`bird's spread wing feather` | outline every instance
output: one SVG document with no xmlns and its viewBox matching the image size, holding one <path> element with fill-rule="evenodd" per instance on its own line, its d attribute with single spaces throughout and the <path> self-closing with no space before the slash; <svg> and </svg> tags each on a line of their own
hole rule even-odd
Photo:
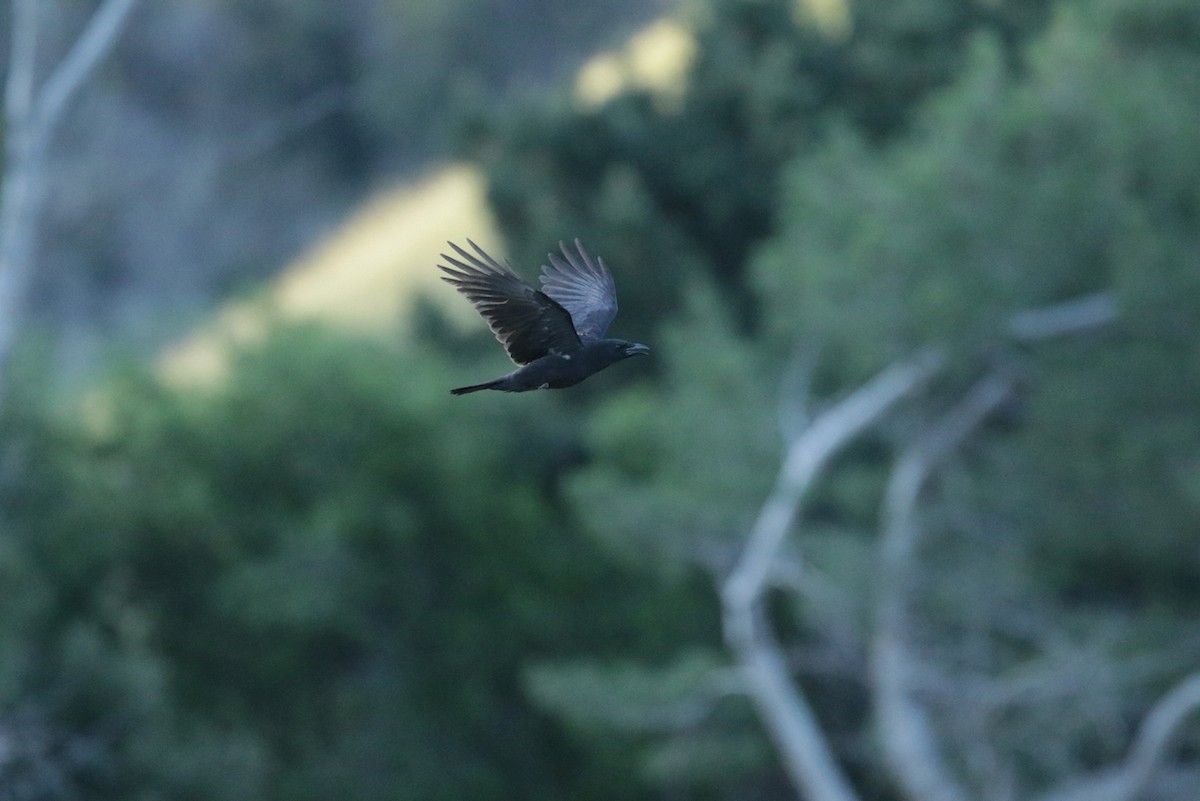
<svg viewBox="0 0 1200 801">
<path fill-rule="evenodd" d="M 550 265 L 542 267 L 540 278 L 545 293 L 564 307 L 569 312 L 579 336 L 584 342 L 601 339 L 617 313 L 617 305 L 615 287 L 611 274 L 601 258 L 592 259 L 577 238 L 575 242 L 576 254 L 560 241 L 560 246 L 565 260 L 552 253 L 548 255 Z"/>
<path fill-rule="evenodd" d="M 446 275 L 442 277 L 468 298 L 503 345 L 514 362 L 525 365 L 551 352 L 570 354 L 582 345 L 572 322 L 571 314 L 558 302 L 528 285 L 508 265 L 499 263 L 471 241 L 467 240 L 475 254 L 471 254 L 453 243 L 448 243 L 460 258 L 442 254 L 442 258 L 451 266 L 438 265 Z"/>
</svg>

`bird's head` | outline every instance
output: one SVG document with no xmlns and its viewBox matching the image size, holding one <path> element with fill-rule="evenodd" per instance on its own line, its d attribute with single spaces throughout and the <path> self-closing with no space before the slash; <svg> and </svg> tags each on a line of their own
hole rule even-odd
<svg viewBox="0 0 1200 801">
<path fill-rule="evenodd" d="M 608 365 L 633 356 L 647 354 L 651 351 L 646 345 L 634 343 L 619 339 L 609 338 L 595 343 L 589 347 L 599 362 Z"/>
<path fill-rule="evenodd" d="M 639 355 L 646 355 L 650 353 L 649 347 L 643 344 L 630 342 L 622 340 L 615 340 L 617 350 L 621 358 L 626 358 Z"/>
</svg>

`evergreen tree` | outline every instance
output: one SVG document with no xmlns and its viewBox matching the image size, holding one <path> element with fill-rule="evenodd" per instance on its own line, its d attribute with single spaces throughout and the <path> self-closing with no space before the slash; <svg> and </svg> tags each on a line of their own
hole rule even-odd
<svg viewBox="0 0 1200 801">
<path fill-rule="evenodd" d="M 740 335 L 718 293 L 698 288 L 684 317 L 671 322 L 658 352 L 665 369 L 661 391 L 634 390 L 608 403 L 591 428 L 597 458 L 571 485 L 598 538 L 638 560 L 650 552 L 668 570 L 727 574 L 775 477 L 783 445 L 819 413 L 881 370 L 934 345 L 942 355 L 935 379 L 873 431 L 855 440 L 805 501 L 803 516 L 777 566 L 779 588 L 768 596 L 771 625 L 843 768 L 864 798 L 920 797 L 890 753 L 861 745 L 885 729 L 874 661 L 886 617 L 896 612 L 884 549 L 897 454 L 929 434 L 982 375 L 1008 385 L 1010 401 L 941 466 L 918 508 L 916 546 L 906 565 L 902 635 L 920 667 L 913 694 L 934 736 L 935 769 L 974 798 L 986 788 L 1010 787 L 1022 798 L 1080 783 L 1096 792 L 1126 778 L 1131 729 L 1200 656 L 1190 630 L 1199 598 L 1195 539 L 1200 380 L 1191 334 L 1200 324 L 1200 174 L 1200 94 L 1200 13 L 1192 2 L 1067 4 L 1023 59 L 1029 70 L 1014 76 L 1002 42 L 987 36 L 973 40 L 967 73 L 925 105 L 908 132 L 882 147 L 848 124 L 792 160 L 784 174 L 777 232 L 750 263 L 760 325 Z M 756 755 L 714 779 L 706 740 L 747 737 L 752 721 L 719 652 L 689 650 L 655 665 L 567 665 L 541 672 L 544 701 L 571 719 L 647 735 L 650 765 L 666 759 L 699 787 L 734 787 L 772 774 L 780 759 L 765 746 L 727 753 Z M 1166 759 L 1152 797 L 1190 799 L 1193 785 L 1170 777 L 1195 765 Z M 620 515 L 600 511 L 614 494 L 626 499 Z M 642 716 L 613 714 L 640 697 Z M 700 709 L 665 726 L 662 712 Z"/>
<path fill-rule="evenodd" d="M 1019 62 L 1019 44 L 1044 18 L 1044 4 L 1020 0 L 981 4 L 939 0 L 851 4 L 851 27 L 845 38 L 827 34 L 797 13 L 795 0 L 714 0 L 698 22 L 696 54 L 678 108 L 640 92 L 626 92 L 598 109 L 579 109 L 560 100 L 497 115 L 475 132 L 473 141 L 489 170 L 491 201 L 516 263 L 538 263 L 548 246 L 562 237 L 581 236 L 613 263 L 637 271 L 631 289 L 623 292 L 623 318 L 637 329 L 653 325 L 678 294 L 683 276 L 704 272 L 738 300 L 739 324 L 750 324 L 752 299 L 743 282 L 748 253 L 775 230 L 782 166 L 792 158 L 820 146 L 831 126 L 850 125 L 872 143 L 884 143 L 903 131 L 916 105 L 960 72 L 972 36 L 991 31 L 1002 41 L 1015 70 Z"/>
<path fill-rule="evenodd" d="M 705 638 L 695 594 L 684 585 L 657 586 L 608 560 L 589 540 L 576 537 L 545 483 L 541 428 L 508 406 L 469 416 L 445 401 L 452 379 L 432 355 L 302 330 L 277 332 L 264 346 L 246 349 L 220 388 L 172 390 L 137 374 L 97 387 L 84 426 L 36 413 L 34 402 L 8 404 L 4 435 L 22 469 L 5 474 L 0 500 L 7 514 L 0 564 L 6 613 L 0 619 L 0 737 L 20 754 L 0 760 L 0 783 L 29 788 L 13 797 L 294 799 L 639 798 L 638 786 L 622 780 L 623 746 L 595 752 L 531 705 L 522 686 L 522 671 L 533 660 L 585 652 L 660 655 L 682 641 L 683 631 Z"/>
</svg>

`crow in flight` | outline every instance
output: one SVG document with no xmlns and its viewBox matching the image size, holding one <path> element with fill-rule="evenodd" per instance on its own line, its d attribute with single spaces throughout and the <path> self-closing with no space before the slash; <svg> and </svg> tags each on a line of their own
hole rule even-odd
<svg viewBox="0 0 1200 801">
<path fill-rule="evenodd" d="M 516 274 L 509 265 L 497 262 L 469 239 L 476 256 L 449 242 L 459 258 L 441 254 L 448 265 L 438 265 L 446 275 L 441 277 L 469 299 L 519 368 L 505 376 L 480 384 L 450 390 L 456 396 L 485 389 L 513 392 L 572 386 L 621 359 L 650 352 L 645 345 L 604 337 L 605 332 L 617 313 L 615 288 L 611 274 L 602 259 L 593 259 L 576 239 L 576 253 L 559 243 L 565 260 L 549 253 L 550 266 L 543 266 L 541 275 L 542 291 L 535 290 Z"/>
</svg>

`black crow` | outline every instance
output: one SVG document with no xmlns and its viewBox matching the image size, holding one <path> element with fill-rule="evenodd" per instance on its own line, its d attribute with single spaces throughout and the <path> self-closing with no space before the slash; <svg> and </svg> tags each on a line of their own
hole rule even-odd
<svg viewBox="0 0 1200 801">
<path fill-rule="evenodd" d="M 505 376 L 480 384 L 451 389 L 452 394 L 459 395 L 485 389 L 513 392 L 572 386 L 621 359 L 650 352 L 648 346 L 603 336 L 617 313 L 615 287 L 610 272 L 601 258 L 593 259 L 576 239 L 576 254 L 559 242 L 565 261 L 552 252 L 549 256 L 550 266 L 543 266 L 540 278 L 543 291 L 535 290 L 515 273 L 509 265 L 499 263 L 468 239 L 476 255 L 448 242 L 459 258 L 441 254 L 449 266 L 439 264 L 445 279 L 469 299 L 519 368 Z"/>
</svg>

